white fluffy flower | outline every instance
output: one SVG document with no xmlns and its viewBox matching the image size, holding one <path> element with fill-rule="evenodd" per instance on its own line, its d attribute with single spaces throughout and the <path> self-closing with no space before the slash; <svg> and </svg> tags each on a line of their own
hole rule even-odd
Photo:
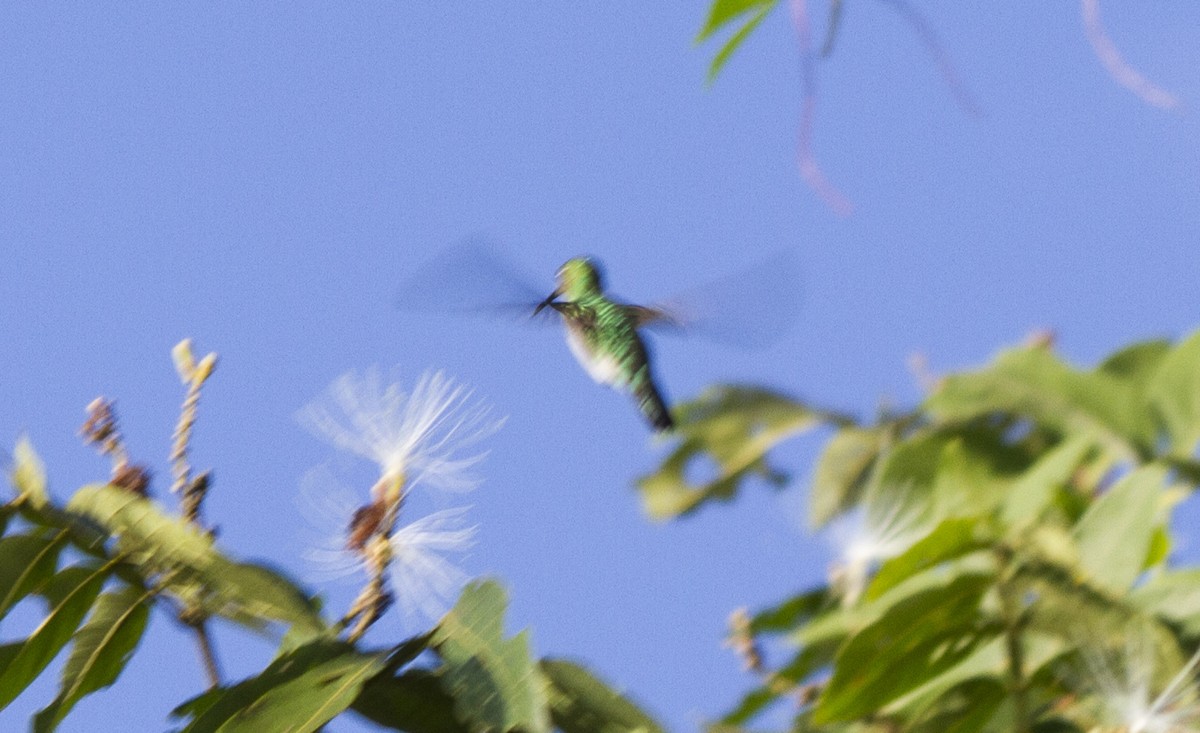
<svg viewBox="0 0 1200 733">
<path fill-rule="evenodd" d="M 906 492 L 899 492 L 886 500 L 879 498 L 864 502 L 853 512 L 835 522 L 831 529 L 831 537 L 837 553 L 831 579 L 841 590 L 844 605 L 855 604 L 864 590 L 871 574 L 880 563 L 901 554 L 929 531 L 929 524 L 921 508 L 906 502 Z"/>
<path fill-rule="evenodd" d="M 471 401 L 471 391 L 438 372 L 422 374 L 411 392 L 405 392 L 398 383 L 384 384 L 378 369 L 373 368 L 360 375 L 350 371 L 335 380 L 323 397 L 301 410 L 298 417 L 302 424 L 337 447 L 378 463 L 383 475 L 451 490 L 468 490 L 478 483 L 469 471 L 486 454 L 456 455 L 460 450 L 495 432 L 504 422 L 504 418 L 493 418 L 487 405 Z"/>
<path fill-rule="evenodd" d="M 390 538 L 393 556 L 389 569 L 391 584 L 396 601 L 410 617 L 420 615 L 436 620 L 450 607 L 461 588 L 471 577 L 443 556 L 448 553 L 465 551 L 473 546 L 477 527 L 464 525 L 463 518 L 467 508 L 459 508 L 440 511 L 426 516 L 399 529 Z"/>
<path fill-rule="evenodd" d="M 424 616 L 435 621 L 445 612 L 470 576 L 449 560 L 448 556 L 465 552 L 474 545 L 477 526 L 465 524 L 466 506 L 434 512 L 396 529 L 389 539 L 392 554 L 387 571 L 395 600 L 409 617 Z M 315 582 L 353 578 L 355 582 L 370 573 L 366 549 L 354 547 L 350 539 L 353 519 L 363 501 L 356 501 L 352 491 L 322 466 L 307 473 L 301 485 L 301 508 L 318 537 L 302 555 L 310 566 L 309 579 Z"/>
<path fill-rule="evenodd" d="M 1099 695 L 1107 723 L 1123 733 L 1192 733 L 1200 729 L 1200 690 L 1197 686 L 1196 672 L 1200 661 L 1200 650 L 1178 670 L 1165 685 L 1156 685 L 1156 654 L 1152 636 L 1148 630 L 1134 631 L 1127 637 L 1123 656 L 1094 650 L 1086 650 L 1084 654 L 1089 685 Z"/>
</svg>

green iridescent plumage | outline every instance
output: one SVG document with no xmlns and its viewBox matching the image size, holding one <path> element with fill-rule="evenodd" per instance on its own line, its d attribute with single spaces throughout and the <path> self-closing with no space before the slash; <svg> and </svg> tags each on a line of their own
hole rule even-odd
<svg viewBox="0 0 1200 733">
<path fill-rule="evenodd" d="M 549 306 L 562 315 L 567 332 L 568 343 L 576 358 L 595 381 L 629 393 L 635 398 L 642 412 L 655 430 L 667 430 L 673 427 L 673 420 L 653 376 L 648 350 L 638 331 L 639 326 L 657 320 L 667 320 L 667 315 L 654 309 L 624 304 L 611 300 L 604 292 L 601 273 L 595 263 L 586 258 L 573 258 L 565 263 L 558 271 L 558 288 L 536 307 L 535 313 Z"/>
</svg>

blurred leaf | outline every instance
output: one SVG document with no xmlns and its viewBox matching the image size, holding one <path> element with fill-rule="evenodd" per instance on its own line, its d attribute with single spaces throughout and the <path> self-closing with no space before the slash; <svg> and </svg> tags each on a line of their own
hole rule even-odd
<svg viewBox="0 0 1200 733">
<path fill-rule="evenodd" d="M 886 437 L 881 429 L 865 429 L 851 426 L 841 429 L 828 441 L 817 462 L 809 494 L 809 524 L 814 529 L 824 526 L 829 520 L 855 503 L 859 497 L 870 475 L 870 471 L 886 442 Z"/>
<path fill-rule="evenodd" d="M 50 538 L 34 535 L 16 535 L 0 538 L 0 618 L 7 614 L 8 610 L 20 600 L 31 593 L 38 592 L 44 583 L 51 578 L 56 568 L 59 554 L 66 542 L 66 536 L 62 534 Z"/>
<path fill-rule="evenodd" d="M 229 687 L 212 690 L 177 707 L 171 716 L 194 718 L 183 730 L 187 733 L 257 733 L 261 731 L 315 731 L 352 704 L 367 681 L 384 669 L 382 656 L 364 654 L 343 643 L 322 640 L 305 646 L 276 659 L 261 674 Z"/>
<path fill-rule="evenodd" d="M 552 720 L 556 728 L 564 733 L 662 733 L 662 727 L 637 706 L 577 664 L 565 660 L 543 659 L 540 663 L 541 671 L 550 682 L 549 695 Z"/>
<path fill-rule="evenodd" d="M 1076 525 L 1074 532 L 1079 548 L 1081 566 L 1091 580 L 1110 589 L 1122 592 L 1128 589 L 1144 568 L 1154 534 L 1163 521 L 1161 496 L 1167 471 L 1160 466 L 1146 466 L 1129 474 L 1093 503 Z"/>
<path fill-rule="evenodd" d="M 1034 347 L 1009 350 L 1001 354 L 992 366 L 978 371 L 949 376 L 926 402 L 926 408 L 945 420 L 965 420 L 996 413 L 1028 417 L 1069 437 L 1078 434 L 1092 435 L 1107 449 L 1122 457 L 1133 458 L 1153 445 L 1155 429 L 1139 385 L 1130 381 L 1129 373 L 1113 368 L 1088 372 L 1079 371 L 1065 364 L 1046 348 Z"/>
<path fill-rule="evenodd" d="M 37 508 L 28 503 L 21 503 L 16 508 L 22 519 L 34 526 L 48 530 L 55 530 L 62 535 L 63 540 L 68 541 L 75 547 L 87 554 L 104 561 L 110 559 L 106 549 L 110 536 L 89 518 L 75 513 L 66 511 L 51 503 Z"/>
<path fill-rule="evenodd" d="M 468 733 L 469 727 L 454 716 L 454 699 L 445 692 L 437 675 L 422 669 L 412 669 L 398 676 L 378 675 L 365 685 L 352 707 L 355 712 L 380 725 L 409 733 Z"/>
<path fill-rule="evenodd" d="M 696 38 L 696 42 L 704 41 L 721 28 L 739 17 L 752 12 L 759 12 L 764 6 L 768 9 L 774 6 L 777 0 L 714 0 L 709 9 L 708 16 L 703 27 Z"/>
<path fill-rule="evenodd" d="M 913 733 L 982 733 L 989 730 L 999 716 L 998 710 L 1007 702 L 1008 692 L 1001 680 L 987 678 L 970 678 L 948 690 L 936 706 L 926 710 L 912 725 L 904 729 Z M 1006 731 L 1015 729 L 1010 725 L 1001 729 Z"/>
<path fill-rule="evenodd" d="M 62 673 L 61 689 L 54 701 L 34 717 L 33 730 L 38 732 L 54 730 L 79 699 L 96 690 L 109 686 L 115 682 L 141 638 L 149 615 L 149 602 L 153 595 L 152 591 L 132 586 L 126 586 L 119 590 L 103 594 L 93 607 L 87 622 L 75 634 L 71 652 Z"/>
<path fill-rule="evenodd" d="M 675 413 L 677 425 L 672 435 L 679 442 L 657 472 L 642 477 L 637 482 L 647 511 L 653 519 L 663 519 L 696 511 L 704 502 L 715 499 L 730 500 L 748 475 L 758 474 L 779 483 L 782 476 L 767 465 L 766 454 L 776 444 L 825 420 L 836 420 L 835 416 L 815 410 L 776 393 L 764 389 L 726 385 L 708 389 L 695 401 L 677 406 Z M 717 476 L 709 480 L 689 481 L 686 475 L 690 464 L 710 458 Z"/>
<path fill-rule="evenodd" d="M 988 512 L 1007 496 L 1013 481 L 1027 468 L 1029 459 L 1025 449 L 1006 443 L 1002 429 L 975 424 L 963 424 L 919 431 L 892 446 L 879 457 L 860 501 L 868 503 L 894 504 L 898 492 L 902 492 L 911 512 L 920 509 L 934 518 L 943 518 L 957 514 L 974 515 Z"/>
<path fill-rule="evenodd" d="M 1175 346 L 1164 359 L 1148 390 L 1150 402 L 1165 424 L 1173 453 L 1183 457 L 1191 457 L 1200 437 L 1200 330 Z"/>
<path fill-rule="evenodd" d="M 1092 446 L 1092 441 L 1084 435 L 1067 440 L 1045 454 L 1023 475 L 1013 485 L 1003 505 L 1001 516 L 1005 523 L 1012 525 L 1037 518 L 1052 502 L 1055 490 L 1066 484 Z"/>
<path fill-rule="evenodd" d="M 21 643 L 20 647 L 0 670 L 0 709 L 4 708 L 33 681 L 69 641 L 83 620 L 112 571 L 111 564 L 99 566 L 72 566 L 57 573 L 39 592 L 48 600 L 48 612 L 34 632 Z"/>
<path fill-rule="evenodd" d="M 132 563 L 145 566 L 153 572 L 160 572 L 177 568 L 207 570 L 217 556 L 210 537 L 181 518 L 167 515 L 154 502 L 115 486 L 93 483 L 80 488 L 67 504 L 67 510 L 83 515 L 100 525 L 117 538 L 117 547 Z"/>
<path fill-rule="evenodd" d="M 960 662 L 909 693 L 893 701 L 886 709 L 886 714 L 900 714 L 909 719 L 928 717 L 931 712 L 940 709 L 956 709 L 958 702 L 945 700 L 946 696 L 955 697 L 964 683 L 987 680 L 1000 681 L 1008 679 L 1009 660 L 1006 639 L 998 637 L 980 645 Z M 1037 633 L 1026 633 L 1021 636 L 1024 657 L 1023 672 L 1026 677 L 1031 677 L 1062 654 L 1067 648 L 1060 638 Z"/>
<path fill-rule="evenodd" d="M 529 733 L 544 733 L 550 730 L 546 707 L 546 681 L 538 672 L 530 655 L 528 633 L 524 631 L 507 640 L 503 636 L 503 615 L 506 604 L 504 591 L 494 581 L 472 582 L 463 590 L 457 603 L 441 621 L 433 633 L 432 642 L 443 661 L 439 674 L 445 689 L 455 698 L 458 718 L 469 722 L 472 732 L 519 730 Z"/>
<path fill-rule="evenodd" d="M 13 466 L 11 478 L 19 499 L 27 502 L 35 508 L 45 506 L 49 500 L 45 467 L 27 437 L 23 436 L 18 441 L 13 452 Z"/>
<path fill-rule="evenodd" d="M 156 576 L 188 606 L 254 626 L 267 621 L 279 621 L 296 625 L 314 635 L 324 627 L 311 601 L 295 586 L 276 572 L 259 565 L 233 562 L 216 550 L 210 537 L 180 517 L 166 514 L 152 501 L 110 485 L 90 485 L 82 488 L 72 497 L 66 508 L 96 521 L 117 538 L 117 547 L 126 559 L 142 568 L 146 576 Z"/>
<path fill-rule="evenodd" d="M 727 726 L 739 726 L 749 722 L 756 716 L 780 698 L 780 693 L 776 691 L 768 684 L 753 689 L 744 695 L 736 707 L 721 718 L 720 723 Z"/>
<path fill-rule="evenodd" d="M 948 561 L 989 546 L 995 539 L 988 530 L 985 521 L 978 517 L 964 517 L 944 520 L 930 533 L 915 543 L 903 553 L 883 563 L 868 587 L 865 596 L 868 600 L 877 599 L 903 581 L 921 572 L 938 566 Z"/>
<path fill-rule="evenodd" d="M 1200 635 L 1200 568 L 1187 568 L 1167 572 L 1154 576 L 1132 593 L 1131 602 L 1141 608 L 1166 620 L 1179 625 L 1186 636 L 1195 638 Z"/>
<path fill-rule="evenodd" d="M 827 588 L 822 587 L 799 594 L 778 605 L 756 612 L 751 619 L 750 630 L 755 634 L 789 631 L 831 607 L 832 599 Z"/>
<path fill-rule="evenodd" d="M 1127 599 L 1124 593 L 1115 594 L 1102 587 L 1090 584 L 1078 576 L 1074 569 L 1041 562 L 1034 558 L 1025 558 L 1013 580 L 1019 596 L 1026 605 L 1023 621 L 1026 632 L 1058 637 L 1072 644 L 1089 643 L 1105 643 L 1111 640 L 1124 638 L 1133 624 L 1145 622 L 1148 618 L 1143 611 Z"/>
<path fill-rule="evenodd" d="M 919 573 L 908 578 L 880 595 L 877 599 L 851 606 L 836 606 L 815 617 L 789 635 L 789 641 L 802 647 L 846 638 L 875 623 L 893 607 L 913 597 L 938 591 L 958 578 L 974 578 L 984 582 L 994 582 L 996 563 L 990 552 L 975 552 L 944 563 L 937 572 Z"/>
<path fill-rule="evenodd" d="M 942 432 L 947 440 L 937 458 L 932 488 L 932 497 L 938 516 L 943 517 L 963 515 L 974 516 L 992 513 L 1011 494 L 1013 483 L 1028 468 L 1029 458 L 1023 449 L 1006 444 L 998 431 L 965 427 L 949 433 Z"/>
<path fill-rule="evenodd" d="M 201 606 L 209 611 L 251 626 L 265 619 L 281 621 L 292 625 L 291 642 L 299 646 L 324 632 L 326 627 L 313 600 L 306 596 L 297 586 L 278 571 L 260 564 L 244 562 L 232 562 L 219 557 L 213 569 L 217 576 L 213 582 L 216 593 Z"/>
<path fill-rule="evenodd" d="M 1172 344 L 1164 338 L 1135 343 L 1116 352 L 1108 357 L 1097 367 L 1097 371 L 1112 375 L 1133 383 L 1144 389 L 1151 383 L 1162 364 L 1164 359 L 1172 350 Z"/>
<path fill-rule="evenodd" d="M 1152 534 L 1147 556 L 1143 563 L 1143 568 L 1152 568 L 1167 562 L 1172 548 L 1172 538 L 1168 527 L 1164 524 L 1155 528 Z"/>
<path fill-rule="evenodd" d="M 980 628 L 978 610 L 981 597 L 991 586 L 991 577 L 966 575 L 957 578 L 944 586 L 915 594 L 891 607 L 882 617 L 850 638 L 837 657 L 833 673 L 814 711 L 814 722 L 819 724 L 856 718 L 880 710 L 890 702 L 956 665 L 992 634 Z"/>
<path fill-rule="evenodd" d="M 715 80 L 729 59 L 745 40 L 758 26 L 769 13 L 774 6 L 774 1 L 758 4 L 762 5 L 722 46 L 711 62 L 707 78 L 710 84 Z"/>
</svg>

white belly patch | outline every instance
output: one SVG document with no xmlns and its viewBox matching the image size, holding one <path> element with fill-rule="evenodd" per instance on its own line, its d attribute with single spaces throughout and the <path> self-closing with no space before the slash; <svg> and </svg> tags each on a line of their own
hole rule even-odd
<svg viewBox="0 0 1200 733">
<path fill-rule="evenodd" d="M 597 355 L 590 351 L 581 333 L 572 328 L 566 328 L 566 340 L 573 355 L 593 380 L 599 383 L 615 387 L 623 385 L 625 381 L 622 377 L 619 362 L 613 357 L 606 355 Z"/>
</svg>

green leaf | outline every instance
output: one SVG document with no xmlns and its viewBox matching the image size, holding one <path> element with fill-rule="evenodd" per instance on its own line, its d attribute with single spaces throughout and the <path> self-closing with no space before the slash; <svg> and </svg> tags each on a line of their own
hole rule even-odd
<svg viewBox="0 0 1200 733">
<path fill-rule="evenodd" d="M 13 605 L 26 596 L 39 590 L 43 584 L 51 578 L 56 568 L 59 554 L 66 542 L 65 536 L 60 534 L 51 538 L 33 535 L 16 535 L 0 538 L 0 619 L 4 616 Z"/>
<path fill-rule="evenodd" d="M 1161 366 L 1165 357 L 1171 352 L 1172 346 L 1167 339 L 1157 339 L 1137 343 L 1116 352 L 1105 359 L 1096 370 L 1138 385 L 1140 389 L 1145 389 L 1154 378 Z"/>
<path fill-rule="evenodd" d="M 967 680 L 949 690 L 936 706 L 924 711 L 922 716 L 904 730 L 914 733 L 983 733 L 993 728 L 999 718 L 1005 718 L 999 712 L 1007 700 L 1007 689 L 999 680 L 987 678 L 977 678 Z M 1014 730 L 1009 724 L 999 730 Z"/>
<path fill-rule="evenodd" d="M 809 524 L 814 529 L 824 526 L 830 519 L 850 507 L 859 497 L 870 475 L 870 471 L 886 442 L 886 438 L 881 430 L 846 427 L 836 433 L 827 443 L 816 465 L 809 495 Z"/>
<path fill-rule="evenodd" d="M 900 714 L 907 718 L 927 717 L 934 710 L 955 707 L 954 702 L 945 698 L 955 696 L 962 684 L 975 680 L 1006 680 L 1009 668 L 1009 659 L 1006 639 L 998 637 L 977 647 L 957 664 L 905 695 L 893 701 L 886 709 L 887 714 Z M 1068 647 L 1060 638 L 1039 633 L 1026 632 L 1022 635 L 1023 663 L 1022 672 L 1027 678 L 1033 676 L 1049 663 L 1059 657 Z"/>
<path fill-rule="evenodd" d="M 180 517 L 165 514 L 154 502 L 113 486 L 91 484 L 80 489 L 67 505 L 68 510 L 90 518 L 116 536 L 118 549 L 128 561 L 141 567 L 147 578 L 156 577 L 188 606 L 256 627 L 267 621 L 279 621 L 299 626 L 309 638 L 325 628 L 312 602 L 294 585 L 277 572 L 259 565 L 233 562 L 216 550 L 210 537 Z"/>
<path fill-rule="evenodd" d="M 1052 504 L 1055 491 L 1067 483 L 1076 469 L 1092 447 L 1092 441 L 1085 436 L 1072 438 L 1057 446 L 1043 456 L 1022 476 L 1014 483 L 1002 507 L 1001 518 L 1006 523 L 1012 525 L 1035 519 Z"/>
<path fill-rule="evenodd" d="M 715 80 L 731 56 L 742 44 L 745 40 L 761 23 L 773 8 L 774 2 L 764 3 L 722 46 L 711 62 L 706 80 L 711 83 Z"/>
<path fill-rule="evenodd" d="M 721 718 L 720 723 L 727 726 L 740 726 L 750 721 L 774 702 L 781 696 L 767 684 L 756 688 L 745 694 L 736 707 Z"/>
<path fill-rule="evenodd" d="M 214 568 L 219 577 L 215 578 L 213 584 L 216 591 L 208 610 L 251 626 L 265 619 L 282 621 L 292 625 L 290 642 L 298 646 L 324 633 L 327 628 L 320 616 L 317 605 L 290 580 L 279 571 L 261 564 L 245 562 L 230 562 L 221 557 Z"/>
<path fill-rule="evenodd" d="M 750 629 L 753 634 L 788 631 L 806 622 L 832 606 L 832 600 L 828 589 L 822 587 L 799 594 L 778 605 L 756 612 L 751 619 Z"/>
<path fill-rule="evenodd" d="M 181 705 L 171 713 L 176 717 L 195 716 L 184 729 L 185 733 L 256 733 L 260 731 L 314 731 L 351 706 L 367 682 L 384 668 L 385 661 L 381 655 L 362 654 L 344 643 L 321 640 L 302 647 L 273 661 L 261 674 L 232 686 L 208 692 Z"/>
<path fill-rule="evenodd" d="M 1081 567 L 1091 581 L 1118 592 L 1127 590 L 1144 569 L 1154 535 L 1163 520 L 1163 503 L 1161 499 L 1167 470 L 1158 466 L 1146 466 L 1126 476 L 1091 505 L 1075 527 L 1074 534 L 1079 547 Z"/>
<path fill-rule="evenodd" d="M 540 664 L 541 671 L 550 682 L 551 717 L 556 728 L 564 733 L 662 733 L 663 728 L 636 705 L 612 689 L 581 666 L 565 660 L 543 659 Z"/>
<path fill-rule="evenodd" d="M 27 437 L 23 436 L 18 440 L 13 452 L 14 465 L 12 471 L 11 480 L 17 491 L 18 498 L 37 508 L 45 506 L 49 500 L 45 467 Z"/>
<path fill-rule="evenodd" d="M 714 0 L 709 10 L 708 16 L 703 27 L 696 38 L 696 42 L 704 41 L 721 28 L 741 16 L 753 12 L 760 12 L 764 7 L 769 10 L 778 0 Z"/>
<path fill-rule="evenodd" d="M 954 666 L 995 633 L 980 630 L 978 609 L 981 597 L 991 585 L 990 576 L 959 576 L 945 586 L 915 594 L 891 607 L 882 617 L 850 638 L 837 657 L 832 676 L 814 711 L 814 722 L 820 724 L 857 718 L 879 710 L 895 699 Z"/>
<path fill-rule="evenodd" d="M 443 661 L 439 673 L 446 689 L 455 699 L 458 718 L 468 722 L 473 732 L 519 730 L 529 733 L 547 733 L 550 729 L 546 706 L 546 684 L 530 656 L 528 633 L 523 631 L 507 641 L 503 637 L 503 615 L 506 604 L 504 591 L 494 581 L 470 583 L 463 591 L 457 603 L 434 630 L 432 641 Z"/>
<path fill-rule="evenodd" d="M 1028 466 L 1029 459 L 1024 448 L 1007 444 L 1001 429 L 967 423 L 928 429 L 912 434 L 883 453 L 877 461 L 860 502 L 885 506 L 896 504 L 897 496 L 902 494 L 908 511 L 922 510 L 935 519 L 958 515 L 976 515 L 989 512 L 1009 494 L 1012 483 Z"/>
<path fill-rule="evenodd" d="M 1148 390 L 1149 401 L 1165 425 L 1174 454 L 1190 458 L 1200 437 L 1200 331 L 1197 331 L 1175 347 L 1163 360 Z"/>
<path fill-rule="evenodd" d="M 468 733 L 469 727 L 454 716 L 454 699 L 445 692 L 437 675 L 422 669 L 412 669 L 396 677 L 380 675 L 368 682 L 352 706 L 354 711 L 380 725 L 411 733 Z"/>
<path fill-rule="evenodd" d="M 117 546 L 130 562 L 144 566 L 153 573 L 179 569 L 202 571 L 208 570 L 218 556 L 208 535 L 182 519 L 165 513 L 152 501 L 115 486 L 93 483 L 80 488 L 67 504 L 66 509 L 86 517 L 100 525 L 117 538 Z"/>
<path fill-rule="evenodd" d="M 1140 385 L 1115 367 L 1085 373 L 1066 365 L 1047 349 L 1035 347 L 1010 350 L 1001 354 L 993 366 L 974 372 L 947 377 L 940 388 L 926 402 L 926 408 L 942 419 L 965 420 L 997 413 L 1029 418 L 1066 436 L 1091 435 L 1107 449 L 1124 458 L 1135 459 L 1154 444 L 1155 426 Z"/>
<path fill-rule="evenodd" d="M 782 475 L 768 466 L 765 455 L 776 444 L 825 420 L 834 421 L 836 417 L 810 408 L 781 395 L 764 389 L 726 385 L 708 389 L 695 401 L 681 405 L 675 411 L 677 425 L 672 435 L 679 442 L 657 472 L 643 477 L 637 481 L 646 510 L 652 518 L 662 519 L 693 512 L 706 502 L 714 499 L 729 500 L 735 495 L 742 482 L 754 473 L 780 484 L 783 480 Z M 709 459 L 716 475 L 708 480 L 688 481 L 686 474 L 690 464 Z"/>
<path fill-rule="evenodd" d="M 1133 592 L 1131 600 L 1135 605 L 1168 621 L 1178 624 L 1185 635 L 1189 637 L 1200 636 L 1200 568 L 1188 568 L 1163 573 L 1155 576 Z"/>
<path fill-rule="evenodd" d="M 109 535 L 105 532 L 91 519 L 73 512 L 68 512 L 51 503 L 36 508 L 26 501 L 16 507 L 22 519 L 38 528 L 59 533 L 65 541 L 69 541 L 73 546 L 101 561 L 106 561 L 110 558 L 106 548 L 109 541 Z"/>
<path fill-rule="evenodd" d="M 22 642 L 20 648 L 0 671 L 0 709 L 6 706 L 34 680 L 68 642 L 83 620 L 112 571 L 112 564 L 100 566 L 72 566 L 57 573 L 39 592 L 50 602 L 48 612 L 32 635 Z"/>
<path fill-rule="evenodd" d="M 33 729 L 39 733 L 54 730 L 79 699 L 92 692 L 111 685 L 115 682 L 141 638 L 147 622 L 152 591 L 134 586 L 126 586 L 122 589 L 101 595 L 87 621 L 75 635 L 72 649 L 62 673 L 61 689 L 55 700 L 34 718 Z"/>
<path fill-rule="evenodd" d="M 1152 619 L 1123 593 L 1116 594 L 1080 579 L 1073 568 L 1061 567 L 1027 558 L 1013 578 L 1016 593 L 1027 605 L 1023 621 L 1026 632 L 1054 636 L 1073 644 L 1101 645 L 1120 642 L 1137 626 L 1151 625 Z"/>
<path fill-rule="evenodd" d="M 925 572 L 914 575 L 903 581 L 874 600 L 856 605 L 841 605 L 832 607 L 789 634 L 788 640 L 797 646 L 804 647 L 835 640 L 839 641 L 855 634 L 879 620 L 891 608 L 912 597 L 941 589 L 954 580 L 961 578 L 976 578 L 983 582 L 994 582 L 996 564 L 991 552 L 975 552 L 947 562 L 935 572 Z"/>
<path fill-rule="evenodd" d="M 915 543 L 903 553 L 883 563 L 868 587 L 865 596 L 868 600 L 878 599 L 885 593 L 911 577 L 949 561 L 989 546 L 995 539 L 989 531 L 984 520 L 978 517 L 964 517 L 944 520 L 930 533 Z"/>
</svg>

